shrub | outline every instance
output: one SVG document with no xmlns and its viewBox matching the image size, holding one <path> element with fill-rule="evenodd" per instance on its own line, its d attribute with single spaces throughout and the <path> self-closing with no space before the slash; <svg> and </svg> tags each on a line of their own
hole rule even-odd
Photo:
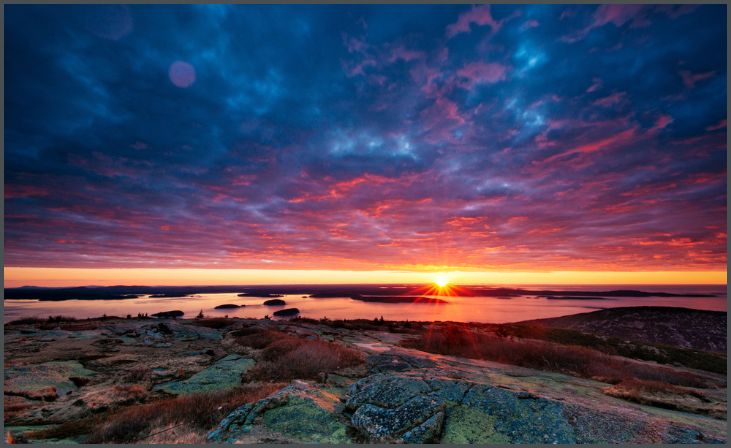
<svg viewBox="0 0 731 448">
<path fill-rule="evenodd" d="M 276 340 L 287 334 L 274 330 L 269 330 L 253 327 L 244 327 L 231 333 L 234 337 L 237 343 L 243 346 L 250 347 L 256 349 L 262 349 L 266 347 Z"/>
<path fill-rule="evenodd" d="M 590 348 L 573 345 L 565 345 L 533 339 L 508 339 L 492 334 L 473 331 L 466 326 L 455 324 L 437 327 L 433 326 L 418 337 L 405 340 L 403 345 L 428 352 L 492 360 L 498 362 L 538 369 L 556 371 L 582 377 L 591 378 L 614 384 L 633 378 L 642 380 L 661 381 L 672 384 L 693 387 L 706 387 L 705 382 L 699 377 L 690 373 L 677 371 L 667 367 L 655 366 L 611 356 Z"/>
<path fill-rule="evenodd" d="M 266 361 L 274 361 L 291 352 L 305 344 L 307 342 L 302 339 L 282 334 L 282 337 L 271 342 L 263 351 L 261 357 Z"/>
<path fill-rule="evenodd" d="M 210 318 L 206 319 L 199 319 L 194 322 L 194 325 L 199 326 L 215 329 L 221 329 L 226 328 L 234 324 L 236 321 L 235 319 L 221 318 Z"/>
<path fill-rule="evenodd" d="M 261 350 L 261 360 L 253 369 L 249 371 L 247 377 L 253 380 L 268 380 L 318 379 L 322 373 L 326 373 L 342 368 L 357 365 L 363 362 L 363 356 L 357 351 L 336 343 L 318 340 L 306 339 L 275 330 L 262 329 L 254 327 L 246 327 L 232 332 L 239 344 Z"/>
<path fill-rule="evenodd" d="M 82 321 L 80 322 L 75 322 L 63 323 L 59 324 L 59 328 L 66 331 L 85 331 L 94 330 L 98 328 L 98 323 L 94 321 Z"/>
<path fill-rule="evenodd" d="M 50 316 L 47 318 L 47 322 L 52 323 L 69 322 L 76 321 L 76 318 L 67 316 L 59 315 L 55 316 Z"/>
<path fill-rule="evenodd" d="M 134 366 L 136 367 L 125 369 L 124 373 L 121 377 L 126 381 L 134 383 L 137 382 L 137 383 L 145 381 L 147 379 L 151 372 L 148 367 L 142 366 Z"/>
<path fill-rule="evenodd" d="M 8 322 L 7 326 L 8 325 L 33 325 L 42 323 L 46 322 L 46 320 L 38 318 L 39 317 L 27 317 L 25 318 L 21 318 Z"/>
<path fill-rule="evenodd" d="M 359 352 L 336 343 L 316 340 L 300 340 L 296 342 L 290 338 L 278 342 L 265 350 L 264 355 L 266 360 L 259 363 L 248 372 L 248 378 L 256 380 L 268 380 L 319 379 L 321 374 L 330 372 L 343 368 L 357 365 L 363 363 L 363 357 Z"/>
<path fill-rule="evenodd" d="M 96 415 L 78 420 L 70 421 L 56 427 L 29 433 L 27 437 L 34 439 L 78 437 L 86 435 L 84 443 L 132 443 L 142 441 L 151 435 L 151 429 L 172 425 L 184 425 L 189 428 L 204 431 L 212 429 L 219 421 L 236 408 L 246 403 L 256 401 L 265 397 L 282 387 L 282 384 L 267 383 L 256 385 L 248 385 L 223 391 L 195 394 L 165 399 L 146 404 L 134 405 L 102 415 Z"/>
<path fill-rule="evenodd" d="M 71 323 L 77 322 L 76 318 L 65 316 L 60 315 L 56 316 L 49 316 L 45 321 L 40 324 L 39 328 L 46 330 L 49 329 L 53 329 L 57 327 L 62 327 Z M 82 325 L 85 323 L 81 322 L 80 325 Z"/>
</svg>

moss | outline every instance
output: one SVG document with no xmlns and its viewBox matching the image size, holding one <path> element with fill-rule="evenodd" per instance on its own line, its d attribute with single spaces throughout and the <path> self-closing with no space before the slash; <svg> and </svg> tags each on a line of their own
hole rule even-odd
<svg viewBox="0 0 731 448">
<path fill-rule="evenodd" d="M 229 389 L 240 385 L 241 379 L 241 375 L 253 367 L 255 363 L 252 359 L 246 358 L 236 355 L 228 355 L 214 364 L 185 380 L 168 382 L 156 386 L 154 390 L 161 390 L 173 394 L 187 394 Z"/>
<path fill-rule="evenodd" d="M 338 420 L 337 416 L 321 408 L 309 399 L 291 396 L 287 404 L 273 409 L 266 412 L 263 417 L 264 424 L 272 430 L 306 442 L 329 443 L 346 443 L 350 441 L 346 434 L 346 426 Z"/>
<path fill-rule="evenodd" d="M 448 409 L 441 443 L 468 444 L 495 443 L 509 443 L 511 439 L 495 430 L 495 417 L 473 408 L 461 406 L 456 406 Z"/>
</svg>

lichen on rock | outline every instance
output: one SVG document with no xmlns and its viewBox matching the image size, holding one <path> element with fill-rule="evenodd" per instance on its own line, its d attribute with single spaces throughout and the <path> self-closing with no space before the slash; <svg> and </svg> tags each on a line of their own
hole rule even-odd
<svg viewBox="0 0 731 448">
<path fill-rule="evenodd" d="M 172 394 L 186 394 L 228 389 L 236 386 L 241 383 L 241 375 L 255 365 L 254 359 L 247 358 L 234 354 L 230 354 L 200 372 L 185 380 L 167 382 L 155 386 L 155 390 L 160 390 Z"/>
<path fill-rule="evenodd" d="M 210 432 L 207 437 L 209 441 L 234 443 L 258 432 L 258 436 L 247 440 L 274 440 L 284 442 L 346 443 L 351 441 L 346 433 L 347 427 L 338 410 L 337 398 L 326 392 L 303 381 L 295 381 L 290 385 L 255 403 L 246 404 L 235 410 L 222 420 L 216 429 Z"/>
<path fill-rule="evenodd" d="M 78 389 L 74 378 L 90 378 L 95 372 L 85 368 L 77 361 L 51 361 L 34 365 L 12 366 L 5 369 L 4 393 L 8 395 L 17 395 L 32 399 L 39 399 L 52 400 Z"/>
</svg>

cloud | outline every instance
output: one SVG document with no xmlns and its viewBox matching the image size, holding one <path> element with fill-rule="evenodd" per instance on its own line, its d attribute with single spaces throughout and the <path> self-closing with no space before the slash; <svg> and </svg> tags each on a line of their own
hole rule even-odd
<svg viewBox="0 0 731 448">
<path fill-rule="evenodd" d="M 490 5 L 475 6 L 467 12 L 460 14 L 456 22 L 449 25 L 446 29 L 447 38 L 451 38 L 461 33 L 469 33 L 473 24 L 480 26 L 489 26 L 493 34 L 499 32 L 502 26 L 502 21 L 495 20 L 492 15 Z"/>
<path fill-rule="evenodd" d="M 10 5 L 6 8 L 5 261 L 7 266 L 303 268 L 368 269 L 432 265 L 510 269 L 708 269 L 725 267 L 726 155 L 725 55 L 717 46 L 727 31 L 721 6 L 635 9 L 578 5 L 420 6 L 404 7 L 341 5 L 336 8 L 238 5 L 132 5 L 124 7 Z M 561 38 L 581 35 L 570 44 Z"/>
<path fill-rule="evenodd" d="M 696 84 L 700 82 L 713 77 L 716 73 L 715 71 L 711 71 L 698 73 L 692 73 L 686 70 L 679 72 L 685 86 L 690 89 L 694 88 Z"/>
<path fill-rule="evenodd" d="M 484 84 L 493 84 L 506 79 L 506 75 L 508 70 L 507 66 L 497 63 L 474 62 L 466 65 L 458 70 L 456 74 L 461 86 L 471 90 L 475 85 Z"/>
<path fill-rule="evenodd" d="M 605 97 L 599 98 L 592 103 L 597 106 L 607 107 L 611 107 L 618 104 L 625 98 L 626 94 L 625 92 L 616 92 L 612 94 Z"/>
</svg>

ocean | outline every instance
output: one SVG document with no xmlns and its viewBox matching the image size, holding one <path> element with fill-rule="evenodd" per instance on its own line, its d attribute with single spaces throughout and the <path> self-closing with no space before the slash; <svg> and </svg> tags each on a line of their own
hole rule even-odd
<svg viewBox="0 0 731 448">
<path fill-rule="evenodd" d="M 238 297 L 236 293 L 209 293 L 180 298 L 152 298 L 148 296 L 133 299 L 115 300 L 68 300 L 62 301 L 4 300 L 4 323 L 26 317 L 45 318 L 52 315 L 70 316 L 78 319 L 105 315 L 124 317 L 129 314 L 136 317 L 138 313 L 150 314 L 171 310 L 180 310 L 185 313 L 184 318 L 192 318 L 202 311 L 206 317 L 234 317 L 261 318 L 272 315 L 277 309 L 297 307 L 301 317 L 339 319 L 370 319 L 382 317 L 387 320 L 444 321 L 495 323 L 504 323 L 561 316 L 589 312 L 606 308 L 640 306 L 667 306 L 719 311 L 727 311 L 726 285 L 533 285 L 527 286 L 499 285 L 534 290 L 544 289 L 574 291 L 636 290 L 680 294 L 716 294 L 712 297 L 612 297 L 604 299 L 578 300 L 565 300 L 549 299 L 532 296 L 520 296 L 507 298 L 437 296 L 448 303 L 403 303 L 395 304 L 363 302 L 346 297 L 338 298 L 311 298 L 298 294 L 288 294 L 281 298 L 287 302 L 285 306 L 273 307 L 263 305 L 265 298 L 249 297 Z M 216 305 L 229 304 L 246 305 L 236 309 L 215 310 Z"/>
</svg>

